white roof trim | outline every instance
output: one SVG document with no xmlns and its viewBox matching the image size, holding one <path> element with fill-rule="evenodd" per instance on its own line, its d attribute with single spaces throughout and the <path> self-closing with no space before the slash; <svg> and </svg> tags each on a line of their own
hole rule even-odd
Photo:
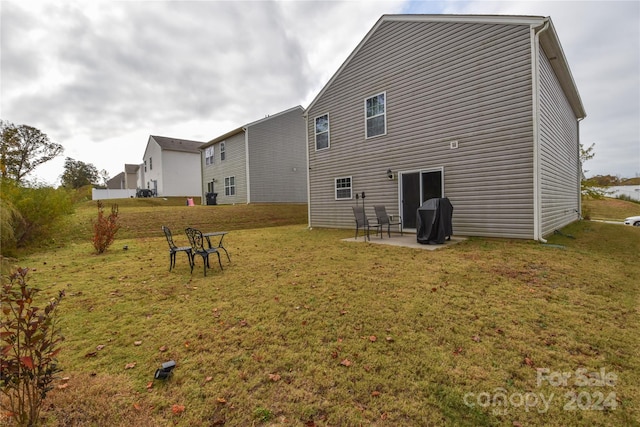
<svg viewBox="0 0 640 427">
<path fill-rule="evenodd" d="M 299 105 L 277 113 L 247 124 L 233 130 L 215 138 L 204 144 L 200 148 L 201 150 L 233 136 L 247 130 L 250 127 L 263 122 L 294 111 L 298 108 L 303 114 L 304 110 L 302 106 Z"/>
<path fill-rule="evenodd" d="M 431 15 L 409 14 L 401 14 L 399 15 L 383 15 L 369 31 L 330 79 L 323 87 L 316 97 L 311 102 L 304 112 L 304 116 L 307 117 L 307 111 L 311 109 L 322 96 L 327 89 L 341 73 L 378 28 L 385 22 L 445 22 L 468 23 L 495 24 L 525 25 L 530 26 L 536 26 L 543 25 L 546 18 L 539 16 L 494 15 Z"/>
</svg>

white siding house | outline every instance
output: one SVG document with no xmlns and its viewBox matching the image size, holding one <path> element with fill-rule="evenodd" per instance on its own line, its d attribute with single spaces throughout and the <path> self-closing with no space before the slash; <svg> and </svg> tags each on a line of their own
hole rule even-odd
<svg viewBox="0 0 640 427">
<path fill-rule="evenodd" d="M 366 192 L 366 212 L 373 218 L 373 205 L 385 205 L 390 214 L 402 217 L 405 229 L 415 229 L 416 208 L 431 197 L 448 197 L 453 205 L 454 234 L 538 239 L 579 218 L 580 206 L 579 121 L 585 117 L 584 108 L 550 18 L 526 16 L 436 15 L 384 15 L 374 26 L 306 109 L 309 168 L 309 225 L 315 227 L 354 228 L 353 209 L 357 193 Z"/>
<path fill-rule="evenodd" d="M 150 135 L 138 176 L 142 178 L 142 188 L 151 189 L 156 196 L 199 196 L 201 187 L 200 174 L 200 152 L 199 148 L 203 142 L 156 136 Z"/>
<path fill-rule="evenodd" d="M 200 147 L 201 157 L 202 179 L 201 183 L 203 204 L 206 204 L 206 193 L 217 193 L 217 204 L 248 203 L 303 203 L 307 201 L 306 146 L 305 125 L 302 106 L 298 106 L 237 128 L 208 142 Z"/>
</svg>

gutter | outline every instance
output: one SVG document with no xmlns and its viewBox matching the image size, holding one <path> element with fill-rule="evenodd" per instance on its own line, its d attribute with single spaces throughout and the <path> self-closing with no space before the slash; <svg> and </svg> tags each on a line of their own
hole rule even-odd
<svg viewBox="0 0 640 427">
<path fill-rule="evenodd" d="M 308 112 L 306 111 L 302 114 L 305 121 L 306 156 L 306 163 L 307 185 L 307 191 L 308 223 L 308 229 L 310 230 L 312 229 L 311 220 L 311 210 L 310 179 L 310 175 L 309 150 L 310 152 L 309 143 L 309 131 Z"/>
<path fill-rule="evenodd" d="M 246 189 L 247 193 L 246 202 L 248 205 L 251 201 L 250 181 L 249 156 L 249 139 L 248 135 L 249 135 L 248 127 L 241 127 L 245 134 L 245 155 L 246 163 L 245 167 L 246 175 L 245 180 L 246 178 Z"/>
<path fill-rule="evenodd" d="M 533 36 L 531 39 L 532 63 L 532 78 L 533 94 L 532 98 L 533 110 L 533 162 L 534 220 L 534 239 L 543 243 L 548 242 L 542 237 L 541 216 L 540 172 L 539 123 L 539 61 L 538 61 L 540 45 L 539 40 L 540 34 L 549 28 L 550 22 L 548 18 L 545 18 L 543 27 L 537 31 L 533 24 L 531 27 L 531 32 Z"/>
</svg>

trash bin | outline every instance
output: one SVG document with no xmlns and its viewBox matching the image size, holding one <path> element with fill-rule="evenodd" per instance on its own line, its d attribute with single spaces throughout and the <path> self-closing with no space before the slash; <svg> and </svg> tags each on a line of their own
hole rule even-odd
<svg viewBox="0 0 640 427">
<path fill-rule="evenodd" d="M 446 238 L 449 241 L 452 234 L 452 217 L 453 207 L 448 198 L 434 198 L 426 201 L 422 205 L 417 211 L 416 219 L 417 231 L 416 237 L 419 244 L 443 244 Z"/>
<path fill-rule="evenodd" d="M 205 195 L 206 199 L 206 204 L 209 205 L 217 205 L 217 197 L 218 193 L 207 192 Z"/>
</svg>

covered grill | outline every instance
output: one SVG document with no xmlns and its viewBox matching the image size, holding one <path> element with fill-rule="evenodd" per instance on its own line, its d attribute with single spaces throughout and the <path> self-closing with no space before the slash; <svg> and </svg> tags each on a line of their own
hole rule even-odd
<svg viewBox="0 0 640 427">
<path fill-rule="evenodd" d="M 417 210 L 416 219 L 417 242 L 421 244 L 443 244 L 445 240 L 449 240 L 453 233 L 452 228 L 452 217 L 453 207 L 448 198 L 432 198 L 423 203 Z"/>
</svg>

